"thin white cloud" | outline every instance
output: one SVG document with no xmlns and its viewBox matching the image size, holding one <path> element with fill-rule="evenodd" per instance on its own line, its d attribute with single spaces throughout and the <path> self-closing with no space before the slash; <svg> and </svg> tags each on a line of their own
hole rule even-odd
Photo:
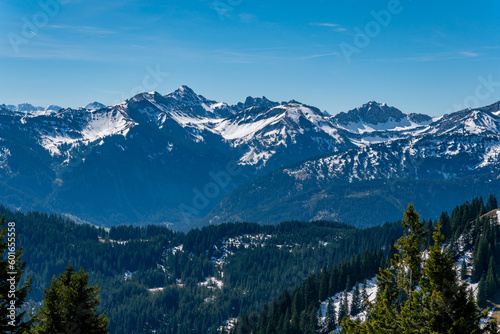
<svg viewBox="0 0 500 334">
<path fill-rule="evenodd" d="M 53 29 L 55 29 L 70 30 L 88 34 L 104 35 L 115 34 L 116 32 L 110 30 L 97 27 L 89 26 L 82 26 L 60 25 L 50 25 L 49 27 Z"/>
<path fill-rule="evenodd" d="M 340 27 L 340 25 L 333 23 L 320 23 L 312 22 L 314 23 L 310 23 L 310 25 L 324 27 L 328 27 L 332 28 L 336 27 Z"/>
<path fill-rule="evenodd" d="M 478 57 L 479 55 L 480 54 L 473 52 L 463 51 L 459 53 L 462 55 L 468 57 Z"/>
<path fill-rule="evenodd" d="M 337 52 L 333 52 L 331 53 L 319 54 L 307 56 L 301 57 L 301 59 L 311 59 L 324 57 L 335 56 L 339 55 L 339 53 Z"/>
<path fill-rule="evenodd" d="M 219 14 L 221 18 L 223 17 L 227 18 L 231 17 L 231 10 L 230 10 L 227 8 L 223 7 L 219 4 L 217 2 L 213 2 L 211 5 L 212 8 Z"/>
<path fill-rule="evenodd" d="M 471 58 L 475 58 L 480 56 L 480 54 L 473 52 L 468 52 L 463 51 L 459 52 L 442 52 L 431 54 L 423 55 L 421 56 L 409 57 L 392 58 L 380 59 L 386 61 L 407 62 L 409 63 L 428 62 L 445 61 Z"/>
<path fill-rule="evenodd" d="M 334 30 L 332 31 L 339 32 L 347 32 L 347 29 L 339 25 L 340 24 L 325 22 L 313 22 L 309 24 L 312 26 L 324 27 L 329 28 Z"/>
</svg>

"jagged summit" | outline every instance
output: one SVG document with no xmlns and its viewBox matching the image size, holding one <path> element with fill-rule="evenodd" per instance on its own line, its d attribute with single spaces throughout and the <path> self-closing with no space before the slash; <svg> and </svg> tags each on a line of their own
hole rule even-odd
<svg viewBox="0 0 500 334">
<path fill-rule="evenodd" d="M 95 101 L 91 103 L 90 103 L 85 106 L 85 109 L 94 110 L 95 110 L 107 107 L 105 105 L 96 101 Z"/>
<path fill-rule="evenodd" d="M 435 122 L 432 127 L 426 131 L 427 133 L 438 134 L 473 134 L 496 135 L 500 134 L 500 118 L 498 115 L 498 109 L 493 108 L 492 106 L 475 109 L 466 109 L 444 116 Z M 500 104 L 494 104 L 498 107 Z"/>
<path fill-rule="evenodd" d="M 193 189 L 202 189 L 230 166 L 234 166 L 228 187 L 216 191 L 208 204 L 195 203 L 200 220 L 231 190 L 261 175 L 306 161 L 300 168 L 290 168 L 278 182 L 294 182 L 287 191 L 293 194 L 301 189 L 300 180 L 309 180 L 313 183 L 378 179 L 391 176 L 406 177 L 438 176 L 452 178 L 467 174 L 497 168 L 499 154 L 500 104 L 457 112 L 435 119 L 423 114 L 405 114 L 397 108 L 373 101 L 336 116 L 330 116 L 316 108 L 293 100 L 279 104 L 266 98 L 249 97 L 234 105 L 207 99 L 187 86 L 183 86 L 171 93 L 144 92 L 113 106 L 105 106 L 95 101 L 84 108 L 35 107 L 29 104 L 14 106 L 0 105 L 0 165 L 1 191 L 16 188 L 27 197 L 16 197 L 7 204 L 31 210 L 31 203 L 51 203 L 46 208 L 59 213 L 66 213 L 94 222 L 111 219 L 109 224 L 119 223 L 170 221 L 180 223 L 185 213 L 179 211 L 182 205 L 193 205 Z M 31 181 L 20 184 L 19 177 Z M 119 211 L 122 216 L 112 216 Z"/>
<path fill-rule="evenodd" d="M 375 101 L 371 101 L 347 112 L 342 112 L 332 117 L 332 121 L 338 126 L 350 132 L 361 134 L 383 131 L 401 131 L 412 130 L 416 128 L 422 127 L 431 123 L 433 119 L 429 116 L 424 114 L 405 114 L 400 110 L 385 103 L 379 103 Z"/>
<path fill-rule="evenodd" d="M 202 96 L 197 94 L 189 87 L 185 85 L 183 85 L 173 92 L 166 95 L 165 97 L 170 98 L 176 99 L 180 102 L 186 102 L 191 103 L 195 101 L 206 101 L 206 99 Z"/>
<path fill-rule="evenodd" d="M 375 125 L 382 123 L 386 123 L 390 121 L 401 121 L 406 115 L 397 108 L 387 106 L 387 104 L 374 101 L 371 101 L 359 107 L 351 110 L 346 113 L 342 112 L 335 116 L 334 117 L 337 122 L 342 125 L 346 125 L 350 123 L 359 123 L 363 122 Z"/>
<path fill-rule="evenodd" d="M 239 111 L 244 110 L 252 107 L 271 108 L 276 106 L 280 104 L 277 102 L 272 101 L 268 100 L 264 95 L 262 98 L 257 97 L 257 98 L 249 96 L 248 96 L 243 104 L 240 102 L 233 106 L 231 107 L 237 111 Z"/>
</svg>

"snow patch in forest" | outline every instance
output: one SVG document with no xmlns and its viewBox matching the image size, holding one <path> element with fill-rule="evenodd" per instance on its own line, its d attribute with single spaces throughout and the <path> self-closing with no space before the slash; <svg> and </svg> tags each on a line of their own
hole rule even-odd
<svg viewBox="0 0 500 334">
<path fill-rule="evenodd" d="M 222 288 L 224 284 L 221 280 L 218 280 L 214 277 L 207 277 L 204 282 L 201 282 L 196 285 L 200 286 L 204 286 L 210 289 L 222 289 Z"/>
<path fill-rule="evenodd" d="M 333 296 L 324 300 L 320 305 L 318 312 L 318 324 L 320 328 L 324 328 L 326 321 L 326 315 L 329 299 L 331 298 L 333 303 L 333 307 L 337 316 L 339 312 L 341 303 L 344 293 L 345 292 L 339 292 Z M 369 302 L 374 302 L 377 292 L 377 282 L 375 277 L 374 277 L 366 281 L 366 293 Z M 367 314 L 366 310 L 350 318 L 354 319 L 360 319 L 361 321 L 365 321 Z M 347 291 L 348 308 L 350 308 L 352 304 L 353 295 L 354 287 L 348 292 Z M 361 292 L 363 288 L 363 284 L 359 282 L 358 287 L 359 291 Z M 337 332 L 341 328 L 336 328 Z"/>
</svg>

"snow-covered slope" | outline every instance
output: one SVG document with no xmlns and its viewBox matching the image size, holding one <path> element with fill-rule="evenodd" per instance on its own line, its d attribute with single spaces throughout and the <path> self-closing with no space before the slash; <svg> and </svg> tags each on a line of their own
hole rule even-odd
<svg viewBox="0 0 500 334">
<path fill-rule="evenodd" d="M 86 145 L 109 136 L 118 135 L 126 136 L 128 130 L 136 124 L 125 114 L 119 110 L 108 108 L 97 111 L 84 109 L 72 110 L 63 110 L 55 114 L 45 114 L 46 117 L 36 117 L 22 120 L 25 125 L 31 127 L 37 141 L 42 146 L 53 155 L 62 155 L 65 151 L 81 144 Z"/>
<path fill-rule="evenodd" d="M 317 109 L 295 102 L 291 102 L 268 109 L 261 107 L 252 107 L 222 121 L 215 126 L 214 130 L 234 147 L 243 147 L 245 152 L 239 161 L 241 164 L 256 165 L 265 165 L 269 159 L 281 149 L 290 152 L 295 146 L 299 149 L 319 154 L 323 152 L 334 152 L 349 146 L 348 140 L 338 132 L 337 128 Z"/>
<path fill-rule="evenodd" d="M 12 197 L 4 196 L 5 204 L 31 208 L 34 203 L 47 203 L 36 209 L 69 212 L 74 202 L 101 208 L 103 203 L 96 200 L 90 189 L 83 199 L 77 196 L 81 187 L 99 186 L 103 198 L 118 201 L 120 205 L 108 208 L 114 212 L 127 211 L 124 215 L 137 217 L 154 216 L 160 206 L 165 218 L 175 216 L 170 210 L 177 212 L 177 219 L 185 219 L 186 212 L 201 218 L 219 203 L 221 199 L 236 187 L 263 174 L 274 172 L 295 180 L 286 193 L 291 196 L 300 192 L 304 182 L 348 182 L 383 179 L 391 177 L 418 179 L 429 178 L 449 179 L 497 170 L 500 166 L 500 103 L 477 109 L 460 111 L 437 119 L 421 114 L 405 114 L 396 108 L 372 101 L 356 109 L 332 117 L 316 108 L 294 101 L 278 103 L 264 98 L 248 98 L 243 102 L 233 105 L 208 99 L 183 86 L 166 96 L 156 92 L 144 92 L 113 106 L 105 106 L 97 102 L 75 109 L 52 106 L 45 108 L 24 104 L 13 106 L 0 105 L 0 174 L 7 194 L 8 189 L 19 189 L 20 195 Z M 226 171 L 235 163 L 238 171 L 216 191 L 211 188 L 208 197 L 204 192 L 207 185 L 212 185 L 214 176 Z M 63 210 L 61 203 L 73 197 Z M 134 202 L 142 202 L 137 210 Z M 28 183 L 29 176 L 36 178 Z"/>
<path fill-rule="evenodd" d="M 467 109 L 448 115 L 446 115 L 435 122 L 425 129 L 422 133 L 437 134 L 458 134 L 465 135 L 469 134 L 484 135 L 500 135 L 500 117 L 498 116 L 499 110 L 495 113 L 478 109 Z"/>
<path fill-rule="evenodd" d="M 463 137 L 448 135 L 440 136 L 423 136 L 380 143 L 343 152 L 326 157 L 308 161 L 296 167 L 284 169 L 285 173 L 299 180 L 304 180 L 313 178 L 319 181 L 324 180 L 342 179 L 347 181 L 410 177 L 415 179 L 424 178 L 454 178 L 472 174 L 487 168 L 500 168 L 500 137 L 469 136 Z"/>
</svg>

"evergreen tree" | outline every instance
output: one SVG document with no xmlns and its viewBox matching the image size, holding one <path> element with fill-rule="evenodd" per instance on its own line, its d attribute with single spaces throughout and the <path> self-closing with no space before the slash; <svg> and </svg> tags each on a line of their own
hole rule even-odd
<svg viewBox="0 0 500 334">
<path fill-rule="evenodd" d="M 328 273 L 325 266 L 323 268 L 319 277 L 320 282 L 319 287 L 319 300 L 323 300 L 328 296 L 328 292 L 329 278 Z"/>
<path fill-rule="evenodd" d="M 464 258 L 462 262 L 460 273 L 461 273 L 461 279 L 464 280 L 467 278 L 467 264 L 465 258 Z"/>
<path fill-rule="evenodd" d="M 486 205 L 486 211 L 488 212 L 490 211 L 498 208 L 497 200 L 495 196 L 492 194 L 490 194 Z"/>
<path fill-rule="evenodd" d="M 429 253 L 429 257 L 426 261 L 424 267 L 424 274 L 421 283 L 421 289 L 418 293 L 418 298 L 421 304 L 416 313 L 421 315 L 418 319 L 420 326 L 426 328 L 429 333 L 474 333 L 480 330 L 479 324 L 481 317 L 487 315 L 477 313 L 477 306 L 465 283 L 459 282 L 454 266 L 455 264 L 447 248 L 442 248 L 442 243 L 444 238 L 440 231 L 441 226 L 438 225 L 433 236 L 434 244 Z"/>
<path fill-rule="evenodd" d="M 0 333 L 21 333 L 30 327 L 30 322 L 21 322 L 25 314 L 25 311 L 20 311 L 25 303 L 27 295 L 31 290 L 31 276 L 20 288 L 19 286 L 26 264 L 22 260 L 22 248 L 16 249 L 16 242 L 15 225 L 11 223 L 6 224 L 4 215 L 0 221 L 0 294 Z"/>
<path fill-rule="evenodd" d="M 443 212 L 440 217 L 439 222 L 441 223 L 442 227 L 442 233 L 445 238 L 445 240 L 448 240 L 451 236 L 452 232 L 452 228 L 450 218 L 447 212 Z"/>
<path fill-rule="evenodd" d="M 387 253 L 387 263 L 391 262 L 390 261 L 394 256 L 397 252 L 396 246 L 395 243 L 394 238 L 391 238 L 389 247 Z"/>
<path fill-rule="evenodd" d="M 447 248 L 442 249 L 442 242 L 444 238 L 440 231 L 441 225 L 437 226 L 433 237 L 434 243 L 425 262 L 422 267 L 422 258 L 419 248 L 424 241 L 424 232 L 418 215 L 411 204 L 405 214 L 404 226 L 407 230 L 406 234 L 398 240 L 398 253 L 391 262 L 392 267 L 384 270 L 377 276 L 378 291 L 374 304 L 370 305 L 368 320 L 363 323 L 345 318 L 342 323 L 343 328 L 342 333 L 458 333 L 499 333 L 495 323 L 483 329 L 480 326 L 480 320 L 487 316 L 487 312 L 479 313 L 475 301 L 465 284 L 459 282 L 454 267 L 454 262 Z"/>
<path fill-rule="evenodd" d="M 366 310 L 368 301 L 367 287 L 367 283 L 366 278 L 363 282 L 361 293 L 361 311 L 362 311 Z"/>
<path fill-rule="evenodd" d="M 497 285 L 496 282 L 495 268 L 495 264 L 493 256 L 491 256 L 490 259 L 487 274 L 486 273 L 485 286 L 486 296 L 489 297 L 493 297 L 496 292 Z"/>
<path fill-rule="evenodd" d="M 65 272 L 60 274 L 58 278 L 53 278 L 48 289 L 44 291 L 44 304 L 40 309 L 33 319 L 36 324 L 32 333 L 39 334 L 45 334 L 64 333 L 95 334 L 108 333 L 107 327 L 108 321 L 104 312 L 100 314 L 97 313 L 97 308 L 100 303 L 98 293 L 100 289 L 96 286 L 88 286 L 88 274 L 81 269 L 77 273 L 72 266 L 68 265 Z"/>
<path fill-rule="evenodd" d="M 425 248 L 429 248 L 432 246 L 433 242 L 433 238 L 431 233 L 427 233 L 427 238 L 425 242 Z M 433 224 L 431 219 L 430 218 L 426 226 L 426 231 L 431 231 L 433 228 Z"/>
<path fill-rule="evenodd" d="M 337 324 L 336 319 L 336 314 L 333 300 L 329 297 L 326 313 L 326 321 L 325 326 L 328 332 L 328 333 L 337 327 L 336 324 Z"/>
<path fill-rule="evenodd" d="M 480 279 L 479 283 L 478 288 L 477 302 L 480 307 L 485 307 L 487 302 L 487 291 L 484 276 Z"/>
<path fill-rule="evenodd" d="M 483 224 L 483 231 L 479 237 L 479 241 L 476 242 L 476 246 L 473 253 L 473 269 L 471 278 L 473 282 L 476 282 L 485 274 L 488 267 L 488 260 L 490 256 L 489 251 L 489 246 L 487 234 L 489 223 Z"/>
<path fill-rule="evenodd" d="M 316 334 L 318 328 L 318 324 L 317 311 L 316 307 L 311 307 L 309 313 L 307 330 L 306 333 L 309 334 Z"/>
<path fill-rule="evenodd" d="M 338 321 L 340 322 L 344 317 L 348 317 L 349 313 L 349 308 L 347 296 L 347 291 L 345 291 L 341 294 L 340 299 L 339 309 L 338 316 Z"/>
<path fill-rule="evenodd" d="M 361 301 L 361 295 L 358 284 L 355 284 L 355 286 L 353 292 L 352 301 L 350 311 L 350 315 L 354 316 L 361 312 L 361 306 L 362 308 Z"/>
</svg>

